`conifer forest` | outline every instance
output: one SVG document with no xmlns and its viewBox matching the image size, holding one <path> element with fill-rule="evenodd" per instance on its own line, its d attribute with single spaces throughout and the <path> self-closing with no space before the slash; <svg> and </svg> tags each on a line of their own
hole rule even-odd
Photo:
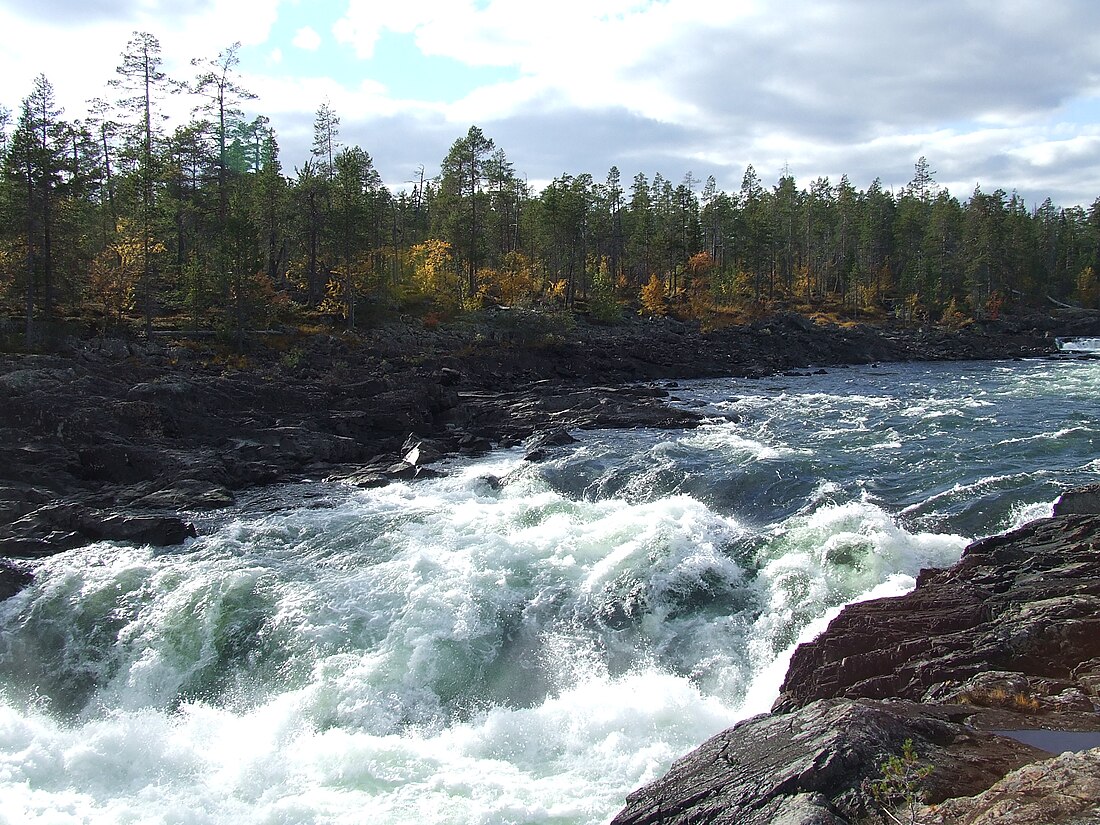
<svg viewBox="0 0 1100 825">
<path fill-rule="evenodd" d="M 504 306 L 583 315 L 604 324 L 638 313 L 697 319 L 706 326 L 737 322 L 780 307 L 845 319 L 894 318 L 906 323 L 960 325 L 1015 309 L 1063 304 L 1096 309 L 1100 300 L 1100 197 L 1089 207 L 1027 204 L 1014 192 L 977 188 L 961 197 L 937 185 L 931 162 L 916 158 L 911 183 L 893 192 L 876 179 L 861 191 L 845 176 L 798 185 L 789 173 L 767 182 L 749 165 L 737 191 L 721 191 L 713 178 L 639 173 L 624 181 L 618 170 L 564 173 L 536 190 L 493 139 L 476 125 L 455 139 L 447 155 L 410 172 L 414 182 L 398 192 L 385 185 L 367 148 L 341 142 L 339 113 L 323 102 L 316 110 L 311 157 L 292 169 L 282 164 L 277 134 L 266 117 L 243 114 L 256 101 L 237 75 L 238 44 L 194 65 L 193 77 L 172 79 L 163 72 L 157 38 L 136 32 L 85 119 L 66 119 L 48 79 L 41 74 L 17 107 L 0 109 L 0 309 L 6 338 L 31 345 L 41 330 L 72 323 L 88 331 L 205 330 L 239 340 L 251 330 L 290 326 L 356 330 L 405 314 L 433 325 L 484 307 Z M 168 126 L 165 100 L 184 94 L 195 104 L 190 122 Z"/>
</svg>

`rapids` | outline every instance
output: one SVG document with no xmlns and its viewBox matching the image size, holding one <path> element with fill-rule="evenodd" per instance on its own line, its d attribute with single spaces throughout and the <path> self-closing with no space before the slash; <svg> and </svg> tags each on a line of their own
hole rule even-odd
<svg viewBox="0 0 1100 825">
<path fill-rule="evenodd" d="M 37 562 L 35 584 L 0 607 L 0 823 L 600 823 L 612 817 L 629 791 L 663 773 L 675 758 L 739 718 L 768 709 L 795 644 L 814 635 L 849 601 L 904 592 L 922 567 L 950 565 L 969 541 L 1047 514 L 1060 490 L 1100 475 L 1100 361 L 1043 360 L 1022 362 L 886 365 L 759 380 L 718 380 L 672 385 L 675 402 L 703 412 L 708 422 L 694 431 L 589 431 L 539 464 L 523 463 L 520 450 L 446 463 L 447 477 L 365 491 L 321 481 L 256 491 L 230 511 L 193 515 L 202 535 L 183 546 L 165 549 L 98 543 Z"/>
</svg>

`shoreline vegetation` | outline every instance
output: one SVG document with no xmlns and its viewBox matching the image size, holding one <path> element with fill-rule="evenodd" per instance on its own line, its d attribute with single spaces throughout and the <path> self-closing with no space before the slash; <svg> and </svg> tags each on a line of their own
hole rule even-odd
<svg viewBox="0 0 1100 825">
<path fill-rule="evenodd" d="M 150 339 L 181 329 L 226 340 L 243 352 L 255 331 L 306 327 L 360 333 L 410 317 L 432 326 L 501 307 L 611 326 L 637 316 L 668 317 L 709 330 L 754 323 L 788 310 L 813 319 L 958 328 L 1060 307 L 1100 312 L 1100 197 L 1090 205 L 1026 204 L 1016 192 L 976 189 L 963 200 L 939 185 L 929 159 L 917 158 L 910 182 L 894 191 L 877 179 L 861 190 L 846 177 L 798 183 L 785 169 L 770 186 L 750 163 L 733 192 L 688 170 L 678 184 L 660 172 L 567 172 L 536 189 L 485 131 L 473 124 L 433 166 L 409 170 L 402 188 L 386 185 L 366 148 L 342 142 L 339 114 L 326 102 L 316 109 L 310 157 L 285 170 L 276 134 L 266 116 L 244 112 L 262 105 L 239 77 L 239 43 L 195 61 L 193 78 L 167 77 L 154 34 L 135 31 L 102 98 L 91 102 L 85 119 L 66 118 L 48 78 L 41 74 L 17 108 L 0 108 L 0 325 L 0 344 L 32 351 L 48 344 L 60 327 L 79 334 L 126 335 L 136 326 Z M 187 122 L 167 124 L 167 95 L 183 93 L 195 106 Z"/>
</svg>

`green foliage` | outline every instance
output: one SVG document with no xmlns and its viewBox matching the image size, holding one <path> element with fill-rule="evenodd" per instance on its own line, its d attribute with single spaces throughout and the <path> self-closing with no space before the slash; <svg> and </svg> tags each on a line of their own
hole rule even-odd
<svg viewBox="0 0 1100 825">
<path fill-rule="evenodd" d="M 892 754 L 880 766 L 881 778 L 866 783 L 866 788 L 877 805 L 884 821 L 901 825 L 919 825 L 918 813 L 922 802 L 923 781 L 934 771 L 932 766 L 920 760 L 914 749 L 912 739 L 905 739 L 901 754 Z"/>
<path fill-rule="evenodd" d="M 622 307 L 616 298 L 614 287 L 605 264 L 601 266 L 594 279 L 588 302 L 589 317 L 593 320 L 605 324 L 612 324 L 622 320 Z"/>
<path fill-rule="evenodd" d="M 318 106 L 311 155 L 291 176 L 283 173 L 276 136 L 266 118 L 243 114 L 252 93 L 239 85 L 237 43 L 203 61 L 187 88 L 197 115 L 168 133 L 163 127 L 166 94 L 185 87 L 165 75 L 156 36 L 136 32 L 120 59 L 113 104 L 98 100 L 84 123 L 65 121 L 44 76 L 36 80 L 16 118 L 0 107 L 0 314 L 25 318 L 28 345 L 37 322 L 68 312 L 130 330 L 141 318 L 148 333 L 157 321 L 228 330 L 239 341 L 256 325 L 324 313 L 328 323 L 353 329 L 401 311 L 442 320 L 496 306 L 530 309 L 559 326 L 582 308 L 595 323 L 615 323 L 630 304 L 646 315 L 694 318 L 709 327 L 781 308 L 845 318 L 868 317 L 954 328 L 997 319 L 1002 312 L 1060 302 L 1100 308 L 1100 204 L 1059 209 L 1048 200 L 1034 210 L 1002 189 L 960 200 L 938 184 L 928 159 L 917 159 L 912 182 L 895 195 L 877 180 L 861 192 L 845 177 L 816 179 L 803 188 L 786 172 L 771 186 L 749 165 L 736 192 L 722 192 L 712 177 L 703 186 L 689 172 L 678 184 L 658 173 L 636 175 L 626 191 L 616 166 L 601 180 L 586 172 L 564 173 L 534 194 L 496 143 L 475 125 L 453 143 L 434 181 L 421 168 L 407 191 L 390 192 L 364 149 L 339 143 L 339 116 L 327 102 Z M 555 333 L 534 331 L 533 340 L 550 340 Z"/>
</svg>

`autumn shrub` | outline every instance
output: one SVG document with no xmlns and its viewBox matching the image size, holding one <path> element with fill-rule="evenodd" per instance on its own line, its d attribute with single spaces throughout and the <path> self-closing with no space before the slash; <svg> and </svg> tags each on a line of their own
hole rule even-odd
<svg viewBox="0 0 1100 825">
<path fill-rule="evenodd" d="M 663 317 L 667 315 L 669 310 L 669 295 L 663 280 L 654 273 L 642 288 L 640 295 L 641 307 L 638 314 L 654 317 Z"/>
<path fill-rule="evenodd" d="M 445 313 L 455 311 L 461 303 L 461 279 L 455 264 L 451 244 L 437 239 L 430 239 L 412 247 L 409 256 L 414 269 L 413 281 L 418 290 L 435 304 L 437 309 Z"/>
<path fill-rule="evenodd" d="M 940 319 L 940 324 L 948 329 L 956 331 L 974 322 L 959 309 L 956 301 L 953 297 L 945 307 Z"/>
</svg>

